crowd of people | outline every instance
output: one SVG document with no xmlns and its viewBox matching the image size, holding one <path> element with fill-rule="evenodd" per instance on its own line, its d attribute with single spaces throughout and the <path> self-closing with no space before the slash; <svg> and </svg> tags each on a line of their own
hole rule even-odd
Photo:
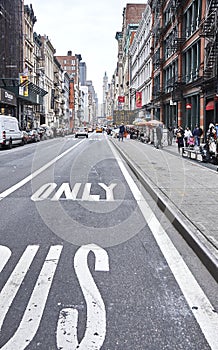
<svg viewBox="0 0 218 350">
<path fill-rule="evenodd" d="M 179 153 L 183 147 L 190 148 L 199 148 L 202 141 L 206 144 L 213 145 L 210 147 L 215 147 L 215 152 L 218 153 L 218 123 L 214 124 L 210 123 L 207 131 L 204 135 L 202 128 L 198 125 L 195 126 L 192 131 L 189 127 L 184 128 L 181 126 L 174 128 L 170 126 L 167 129 L 167 141 L 168 145 L 172 145 L 174 139 L 178 146 Z M 118 128 L 119 131 L 117 136 L 119 141 L 123 141 L 127 134 L 130 139 L 146 139 L 146 142 L 149 142 L 149 137 L 145 137 L 144 133 L 137 127 L 128 127 L 121 123 Z M 156 141 L 151 142 L 149 143 L 154 143 L 155 147 L 159 149 L 163 147 L 163 130 L 164 128 L 162 122 L 152 129 L 156 135 Z"/>
<path fill-rule="evenodd" d="M 203 132 L 202 128 L 197 125 L 195 127 L 192 132 L 189 127 L 186 127 L 185 130 L 180 126 L 177 128 L 176 133 L 176 141 L 178 145 L 178 147 L 179 153 L 182 147 L 200 147 L 201 139 L 202 138 L 204 139 L 204 143 L 210 145 L 214 148 L 214 152 L 218 152 L 217 147 L 218 149 L 218 141 L 217 143 L 218 137 L 218 124 L 217 122 L 215 126 L 213 123 L 210 123 L 207 131 L 204 138 L 203 137 Z"/>
</svg>

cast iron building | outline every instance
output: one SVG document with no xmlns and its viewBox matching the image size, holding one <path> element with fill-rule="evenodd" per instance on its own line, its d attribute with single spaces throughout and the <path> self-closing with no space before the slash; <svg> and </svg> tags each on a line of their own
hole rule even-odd
<svg viewBox="0 0 218 350">
<path fill-rule="evenodd" d="M 212 0 L 208 1 L 204 0 L 152 0 L 148 2 L 150 3 L 153 19 L 152 31 L 153 37 L 152 53 L 153 63 L 153 91 L 152 102 L 154 106 L 155 116 L 167 125 L 175 126 L 180 124 L 192 128 L 198 123 L 205 131 L 209 122 L 217 121 L 217 117 L 214 110 L 215 106 L 213 103 L 213 115 L 207 118 L 206 109 L 207 102 L 214 101 L 217 83 L 217 0 Z"/>
</svg>

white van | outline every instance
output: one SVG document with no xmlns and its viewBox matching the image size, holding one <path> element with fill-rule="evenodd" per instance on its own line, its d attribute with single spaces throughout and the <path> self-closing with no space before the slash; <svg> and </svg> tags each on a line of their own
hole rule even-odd
<svg viewBox="0 0 218 350">
<path fill-rule="evenodd" d="M 22 132 L 19 127 L 18 120 L 14 117 L 0 114 L 0 147 L 4 147 L 6 146 L 11 149 L 13 145 L 23 145 L 23 136 Z"/>
</svg>

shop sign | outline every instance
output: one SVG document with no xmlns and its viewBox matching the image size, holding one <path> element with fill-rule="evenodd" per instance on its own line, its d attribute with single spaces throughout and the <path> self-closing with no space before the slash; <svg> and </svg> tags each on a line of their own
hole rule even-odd
<svg viewBox="0 0 218 350">
<path fill-rule="evenodd" d="M 22 73 L 19 76 L 20 85 L 19 86 L 19 95 L 23 96 L 28 97 L 29 93 L 28 88 L 29 81 L 28 80 L 28 75 L 26 75 Z"/>
<path fill-rule="evenodd" d="M 192 104 L 190 103 L 186 103 L 186 109 L 192 109 Z"/>
<path fill-rule="evenodd" d="M 0 102 L 4 104 L 13 105 L 17 106 L 16 105 L 16 99 L 15 95 L 11 92 L 4 89 L 0 88 Z"/>
</svg>

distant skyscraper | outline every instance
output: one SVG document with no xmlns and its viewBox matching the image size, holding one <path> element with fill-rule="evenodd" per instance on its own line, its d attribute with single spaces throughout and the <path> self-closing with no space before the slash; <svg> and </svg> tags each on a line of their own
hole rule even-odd
<svg viewBox="0 0 218 350">
<path fill-rule="evenodd" d="M 103 106 L 102 110 L 103 108 L 102 113 L 103 115 L 101 116 L 105 117 L 106 115 L 106 94 L 108 90 L 108 78 L 106 72 L 105 73 L 103 79 Z"/>
<path fill-rule="evenodd" d="M 81 85 L 85 86 L 86 85 L 87 75 L 87 70 L 86 63 L 84 62 L 80 62 L 80 81 Z"/>
</svg>

